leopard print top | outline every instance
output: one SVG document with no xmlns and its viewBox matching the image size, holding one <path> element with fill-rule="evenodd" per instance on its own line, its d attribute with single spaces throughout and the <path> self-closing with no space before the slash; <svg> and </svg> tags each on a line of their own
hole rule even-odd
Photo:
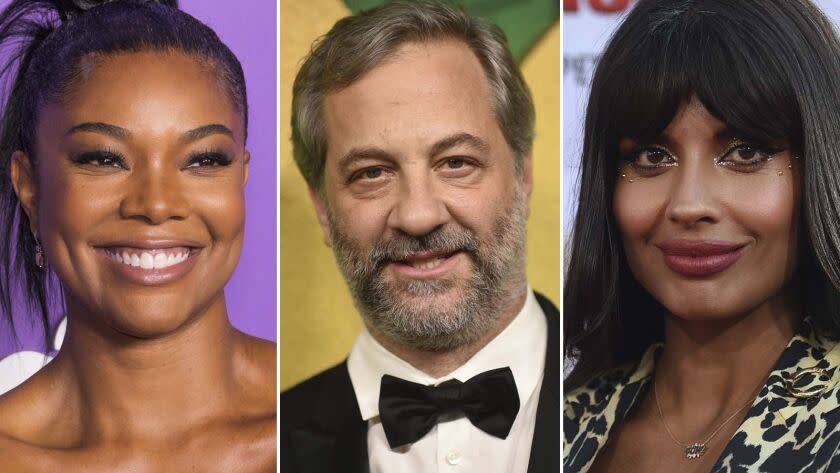
<svg viewBox="0 0 840 473">
<path fill-rule="evenodd" d="M 712 469 L 712 473 L 762 472 L 767 473 L 840 473 L 840 346 L 839 339 L 821 334 L 807 318 L 783 352 L 740 426 L 732 437 Z M 638 364 L 627 365 L 598 376 L 582 387 L 566 393 L 564 403 L 564 473 L 575 473 L 587 471 L 615 428 L 646 392 L 653 372 L 656 352 L 661 345 L 654 345 L 648 349 Z M 824 371 L 812 373 L 807 368 L 818 368 Z M 793 393 L 808 396 L 800 398 Z"/>
</svg>

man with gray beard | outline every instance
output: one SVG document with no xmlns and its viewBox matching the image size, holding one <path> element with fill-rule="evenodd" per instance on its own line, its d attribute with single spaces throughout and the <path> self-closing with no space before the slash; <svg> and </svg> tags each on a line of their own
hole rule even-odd
<svg viewBox="0 0 840 473">
<path fill-rule="evenodd" d="M 341 20 L 314 47 L 295 78 L 291 122 L 295 159 L 307 183 L 327 244 L 331 246 L 365 324 L 347 361 L 281 394 L 281 472 L 404 473 L 445 471 L 526 473 L 559 472 L 559 325 L 557 308 L 529 288 L 525 274 L 525 230 L 532 184 L 533 101 L 500 31 L 494 26 L 438 3 L 396 2 Z"/>
</svg>

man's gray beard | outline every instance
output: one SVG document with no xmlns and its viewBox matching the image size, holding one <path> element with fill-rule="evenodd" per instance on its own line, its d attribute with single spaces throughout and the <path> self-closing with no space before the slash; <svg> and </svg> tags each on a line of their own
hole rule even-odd
<svg viewBox="0 0 840 473">
<path fill-rule="evenodd" d="M 516 295 L 511 293 L 524 284 L 526 217 L 524 193 L 517 189 L 513 207 L 499 215 L 493 224 L 492 241 L 479 241 L 474 233 L 456 224 L 449 224 L 419 238 L 403 233 L 376 243 L 371 251 L 366 255 L 342 233 L 331 215 L 329 219 L 334 253 L 352 294 L 356 305 L 369 327 L 401 345 L 427 351 L 447 351 L 473 342 L 495 325 Z M 442 279 L 438 280 L 387 281 L 382 275 L 387 264 L 405 259 L 412 254 L 424 250 L 439 250 L 449 254 L 459 250 L 469 256 L 473 267 L 469 278 L 465 280 Z M 461 292 L 460 299 L 442 308 L 434 299 L 454 290 Z"/>
</svg>

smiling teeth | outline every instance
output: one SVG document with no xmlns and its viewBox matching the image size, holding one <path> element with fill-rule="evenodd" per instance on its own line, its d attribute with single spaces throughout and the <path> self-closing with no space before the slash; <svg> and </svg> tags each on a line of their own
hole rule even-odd
<svg viewBox="0 0 840 473">
<path fill-rule="evenodd" d="M 183 252 L 168 255 L 163 253 L 154 254 L 147 252 L 142 252 L 139 254 L 130 254 L 126 251 L 121 252 L 109 251 L 105 250 L 106 255 L 113 260 L 126 265 L 143 269 L 161 269 L 178 264 L 186 260 L 189 256 L 189 252 Z"/>
<path fill-rule="evenodd" d="M 445 258 L 441 257 L 437 257 L 439 258 L 434 258 L 429 260 L 417 261 L 411 263 L 412 268 L 421 269 L 427 270 L 428 269 L 432 269 L 440 265 Z"/>
</svg>

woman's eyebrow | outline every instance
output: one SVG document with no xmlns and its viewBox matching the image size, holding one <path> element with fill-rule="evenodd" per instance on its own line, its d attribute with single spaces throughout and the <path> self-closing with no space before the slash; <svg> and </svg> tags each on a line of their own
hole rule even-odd
<svg viewBox="0 0 840 473">
<path fill-rule="evenodd" d="M 67 136 L 79 132 L 91 132 L 105 134 L 116 138 L 123 139 L 127 138 L 131 136 L 131 132 L 125 128 L 101 122 L 85 122 L 71 127 L 64 135 Z"/>
<path fill-rule="evenodd" d="M 71 127 L 65 134 L 65 136 L 79 132 L 91 132 L 104 134 L 121 139 L 125 139 L 133 135 L 129 130 L 118 126 L 100 122 L 86 122 Z M 188 131 L 183 134 L 184 141 L 194 141 L 216 134 L 222 134 L 233 138 L 233 133 L 231 129 L 221 124 L 209 124 Z"/>
<path fill-rule="evenodd" d="M 214 134 L 222 134 L 233 138 L 233 133 L 231 129 L 221 124 L 209 124 L 191 130 L 184 133 L 184 139 L 187 141 L 195 141 Z"/>
</svg>

